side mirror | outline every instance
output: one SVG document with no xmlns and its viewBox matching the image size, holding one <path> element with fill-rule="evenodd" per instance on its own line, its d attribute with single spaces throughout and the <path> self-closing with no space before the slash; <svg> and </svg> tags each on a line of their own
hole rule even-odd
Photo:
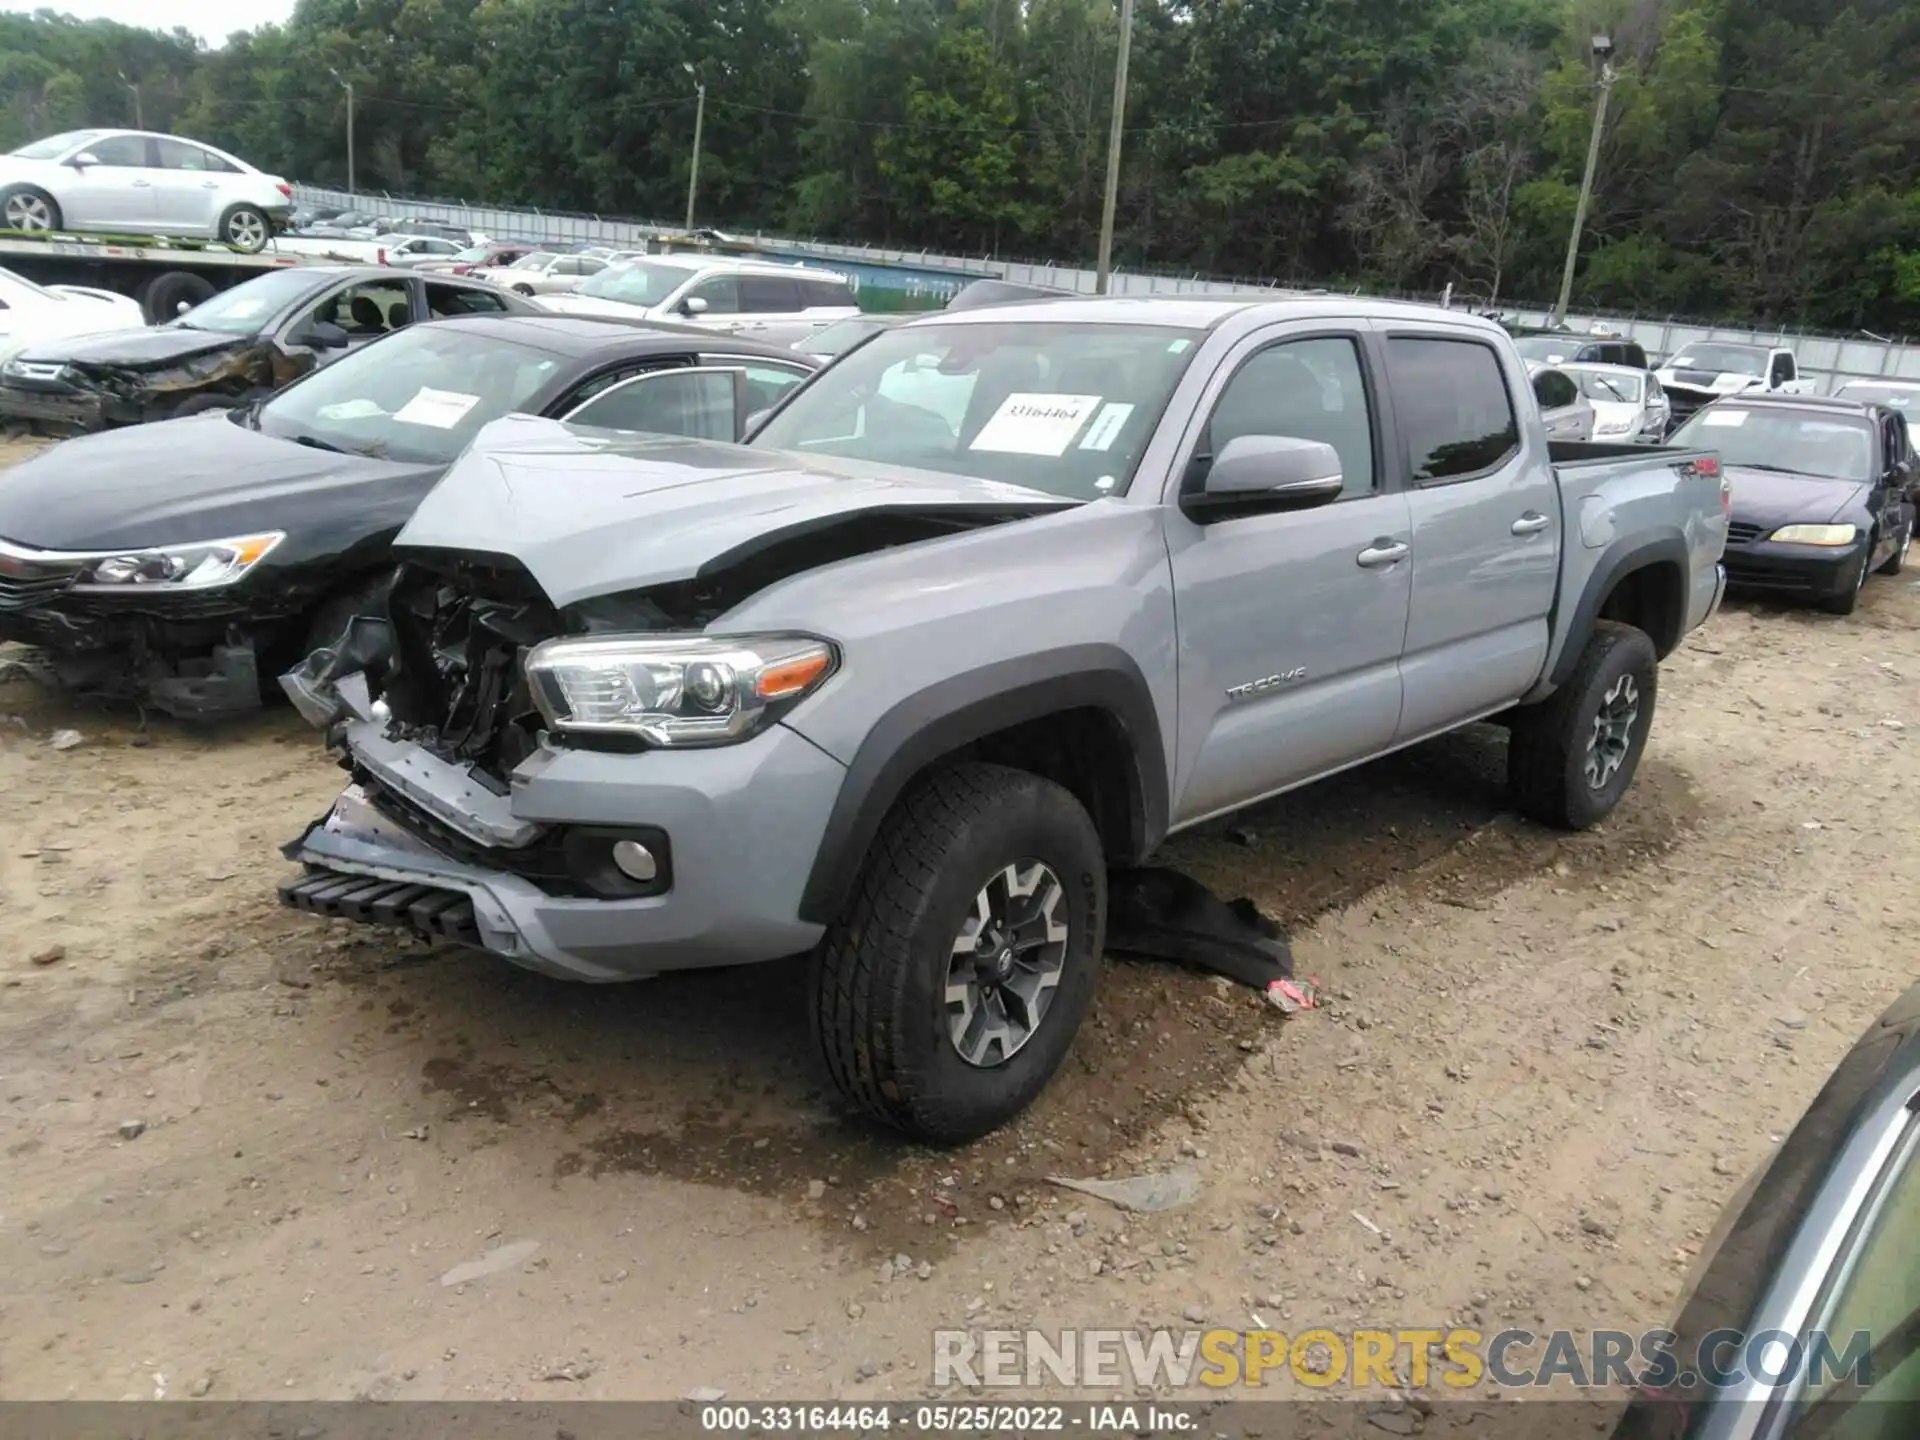
<svg viewBox="0 0 1920 1440">
<path fill-rule="evenodd" d="M 350 345 L 351 339 L 346 330 L 334 323 L 325 321 L 316 321 L 290 337 L 295 343 L 319 350 L 343 349 Z"/>
<path fill-rule="evenodd" d="M 83 170 L 91 166 L 96 166 L 101 163 L 93 152 L 83 151 L 68 158 L 65 164 L 77 170 Z"/>
<path fill-rule="evenodd" d="M 1238 516 L 1315 508 L 1338 499 L 1345 483 L 1339 454 L 1328 444 L 1291 437 L 1244 434 L 1229 441 L 1212 461 L 1200 493 L 1183 498 L 1182 507 L 1199 524 Z"/>
<path fill-rule="evenodd" d="M 704 298 L 696 296 L 689 296 L 682 301 L 679 308 L 682 312 L 690 317 L 696 317 L 707 312 L 709 308 L 708 302 Z"/>
</svg>

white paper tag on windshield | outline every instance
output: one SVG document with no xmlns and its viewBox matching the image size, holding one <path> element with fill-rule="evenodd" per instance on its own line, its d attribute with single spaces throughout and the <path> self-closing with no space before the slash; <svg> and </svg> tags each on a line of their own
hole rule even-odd
<svg viewBox="0 0 1920 1440">
<path fill-rule="evenodd" d="M 1121 403 L 1111 403 L 1104 407 L 1089 427 L 1079 446 L 1080 450 L 1105 452 L 1110 449 L 1135 407 L 1131 404 Z"/>
<path fill-rule="evenodd" d="M 333 420 L 363 419 L 375 416 L 384 416 L 386 412 L 375 402 L 369 399 L 359 398 L 323 406 L 316 412 L 319 418 Z"/>
<path fill-rule="evenodd" d="M 1744 426 L 1750 412 L 1743 410 L 1707 411 L 1702 420 L 1703 426 L 1716 428 Z"/>
<path fill-rule="evenodd" d="M 398 422 L 451 430 L 478 402 L 479 396 L 423 387 L 392 417 Z"/>
<path fill-rule="evenodd" d="M 1072 395 L 1022 392 L 1012 394 L 976 436 L 969 448 L 976 451 L 1058 457 L 1063 454 L 1103 397 L 1095 395 Z"/>
</svg>

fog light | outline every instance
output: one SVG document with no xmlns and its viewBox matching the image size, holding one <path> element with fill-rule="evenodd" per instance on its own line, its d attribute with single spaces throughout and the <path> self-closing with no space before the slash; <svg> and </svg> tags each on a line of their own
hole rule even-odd
<svg viewBox="0 0 1920 1440">
<path fill-rule="evenodd" d="M 628 878 L 641 883 L 651 882 L 656 878 L 658 866 L 654 856 L 647 847 L 633 840 L 620 840 L 612 846 L 611 854 L 614 864 Z"/>
</svg>

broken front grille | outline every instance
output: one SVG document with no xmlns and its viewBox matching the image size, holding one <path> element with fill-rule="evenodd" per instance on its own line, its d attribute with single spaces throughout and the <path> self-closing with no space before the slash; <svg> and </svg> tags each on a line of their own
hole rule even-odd
<svg viewBox="0 0 1920 1440">
<path fill-rule="evenodd" d="M 85 563 L 68 557 L 53 555 L 0 541 L 0 609 L 23 610 L 42 604 L 63 594 L 74 583 Z"/>
<path fill-rule="evenodd" d="M 1762 537 L 1766 527 L 1754 523 L 1736 521 L 1729 524 L 1728 543 L 1732 545 L 1744 545 L 1752 543 Z"/>
<path fill-rule="evenodd" d="M 451 940 L 472 947 L 482 946 L 471 898 L 463 892 L 432 886 L 317 870 L 279 887 L 283 905 L 320 916 L 399 927 L 422 938 Z"/>
</svg>

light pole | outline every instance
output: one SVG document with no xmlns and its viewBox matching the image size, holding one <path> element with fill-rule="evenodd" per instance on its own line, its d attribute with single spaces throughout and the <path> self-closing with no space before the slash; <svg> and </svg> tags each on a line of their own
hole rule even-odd
<svg viewBox="0 0 1920 1440">
<path fill-rule="evenodd" d="M 347 186 L 347 190 L 350 196 L 357 193 L 355 170 L 354 131 L 354 88 L 352 82 L 342 78 L 337 71 L 330 68 L 329 72 L 345 91 L 346 99 Z"/>
<path fill-rule="evenodd" d="M 1569 241 L 1558 300 L 1549 322 L 1549 329 L 1563 324 L 1569 306 L 1578 250 L 1594 183 L 1610 90 L 1616 76 L 1610 61 L 1613 46 L 1610 37 L 1596 34 L 1591 41 L 1592 54 L 1600 63 L 1597 99 L 1585 170 Z"/>
<path fill-rule="evenodd" d="M 119 71 L 119 77 L 129 90 L 133 98 L 136 128 L 144 131 L 144 119 L 140 84 L 131 81 L 123 71 Z"/>
<path fill-rule="evenodd" d="M 1133 0 L 1121 0 L 1118 43 L 1108 159 L 1097 267 L 1096 294 L 1108 294 L 1123 136 L 1133 9 Z"/>
<path fill-rule="evenodd" d="M 701 148 L 702 144 L 706 87 L 698 80 L 692 63 L 686 63 L 682 66 L 690 76 L 696 76 L 697 109 L 691 163 L 685 228 L 691 235 L 694 225 Z"/>
</svg>

